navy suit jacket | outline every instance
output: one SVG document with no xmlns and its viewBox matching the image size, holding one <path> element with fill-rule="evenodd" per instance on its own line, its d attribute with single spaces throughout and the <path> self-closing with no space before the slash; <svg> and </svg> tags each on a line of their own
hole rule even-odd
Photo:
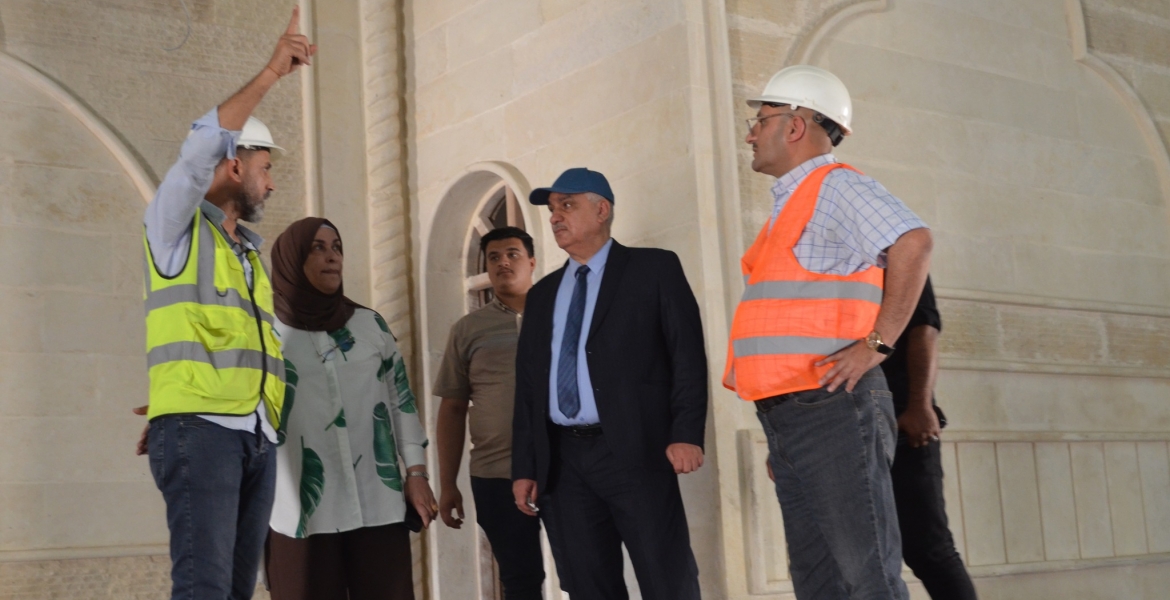
<svg viewBox="0 0 1170 600">
<path fill-rule="evenodd" d="M 635 466 L 674 471 L 664 452 L 669 444 L 683 442 L 703 447 L 708 397 L 708 371 L 699 308 L 676 253 L 661 249 L 624 247 L 615 241 L 608 256 L 586 343 L 586 356 L 605 441 L 615 456 Z M 529 291 L 517 350 L 512 459 L 512 479 L 534 479 L 543 494 L 550 470 L 549 395 L 554 307 L 557 291 L 567 265 L 543 278 Z"/>
</svg>

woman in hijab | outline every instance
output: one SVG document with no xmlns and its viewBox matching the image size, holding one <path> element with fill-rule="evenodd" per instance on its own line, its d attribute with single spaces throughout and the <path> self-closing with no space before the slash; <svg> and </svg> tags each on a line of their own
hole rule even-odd
<svg viewBox="0 0 1170 600">
<path fill-rule="evenodd" d="M 411 505 L 425 527 L 437 512 L 425 465 L 425 438 L 396 341 L 381 315 L 344 297 L 342 283 L 343 246 L 337 229 L 327 219 L 310 217 L 295 222 L 278 237 L 272 251 L 276 327 L 286 362 L 287 388 L 277 446 L 277 481 L 266 564 L 272 600 L 344 599 L 357 600 L 413 600 L 410 541 L 404 519 Z"/>
</svg>

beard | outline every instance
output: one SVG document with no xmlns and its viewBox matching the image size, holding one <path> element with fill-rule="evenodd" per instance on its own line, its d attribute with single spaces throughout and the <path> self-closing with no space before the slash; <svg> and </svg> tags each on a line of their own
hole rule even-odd
<svg viewBox="0 0 1170 600">
<path fill-rule="evenodd" d="M 262 221 L 264 212 L 264 204 L 271 193 L 266 191 L 262 192 L 246 188 L 236 200 L 238 219 L 251 223 L 258 223 Z"/>
</svg>

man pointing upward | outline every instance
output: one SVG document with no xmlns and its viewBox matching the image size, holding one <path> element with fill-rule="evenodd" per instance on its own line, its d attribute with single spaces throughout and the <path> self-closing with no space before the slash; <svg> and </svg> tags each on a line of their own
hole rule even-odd
<svg viewBox="0 0 1170 600">
<path fill-rule="evenodd" d="M 235 95 L 197 120 L 145 213 L 147 356 L 150 384 L 149 406 L 135 410 L 151 419 L 137 452 L 149 455 L 151 471 L 166 503 L 170 542 L 173 598 L 251 598 L 274 497 L 276 464 L 273 450 L 284 398 L 284 366 L 279 341 L 273 333 L 273 291 L 258 254 L 262 239 L 238 222 L 260 222 L 265 201 L 274 189 L 269 170 L 281 151 L 266 126 L 250 115 L 277 80 L 308 64 L 316 49 L 298 29 L 299 10 L 294 8 L 288 27 L 279 40 L 269 62 Z"/>
</svg>

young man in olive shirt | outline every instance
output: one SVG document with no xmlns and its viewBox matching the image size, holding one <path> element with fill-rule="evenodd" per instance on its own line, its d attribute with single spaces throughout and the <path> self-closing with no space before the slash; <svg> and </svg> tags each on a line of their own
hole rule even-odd
<svg viewBox="0 0 1170 600">
<path fill-rule="evenodd" d="M 464 515 L 462 495 L 456 483 L 463 452 L 466 424 L 470 422 L 472 446 L 469 470 L 478 523 L 484 529 L 498 564 L 505 600 L 540 600 L 544 575 L 539 534 L 539 520 L 516 509 L 512 492 L 511 460 L 516 348 L 527 292 L 532 287 L 535 264 L 533 239 L 519 228 L 508 227 L 491 230 L 480 241 L 495 298 L 489 304 L 463 317 L 453 326 L 433 394 L 442 398 L 436 427 L 441 491 L 438 510 L 445 525 L 460 529 Z"/>
</svg>

